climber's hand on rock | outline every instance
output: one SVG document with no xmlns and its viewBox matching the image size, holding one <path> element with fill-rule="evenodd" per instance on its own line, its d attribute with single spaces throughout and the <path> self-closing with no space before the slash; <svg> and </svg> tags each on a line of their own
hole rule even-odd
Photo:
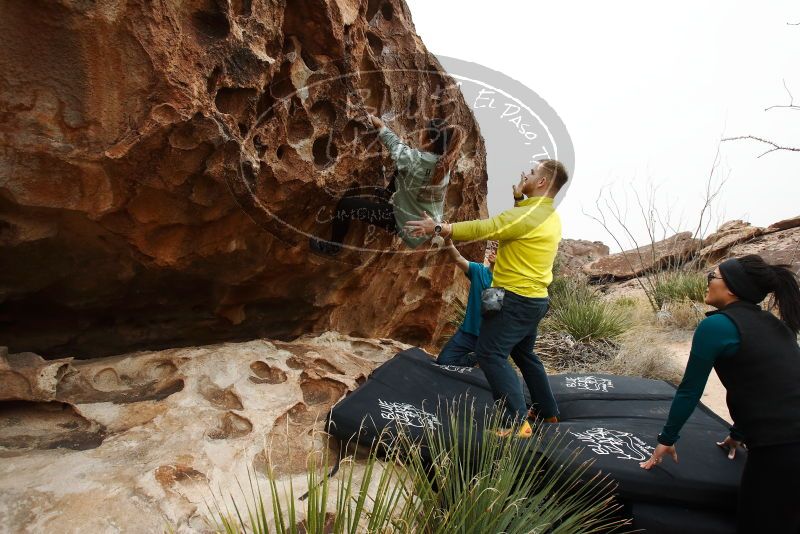
<svg viewBox="0 0 800 534">
<path fill-rule="evenodd" d="M 420 220 L 406 222 L 404 228 L 406 232 L 413 237 L 424 237 L 433 234 L 437 223 L 424 211 L 424 218 Z"/>
<path fill-rule="evenodd" d="M 368 115 L 369 119 L 369 120 L 373 127 L 377 129 L 383 128 L 384 124 L 384 123 L 380 118 L 370 114 Z"/>
</svg>

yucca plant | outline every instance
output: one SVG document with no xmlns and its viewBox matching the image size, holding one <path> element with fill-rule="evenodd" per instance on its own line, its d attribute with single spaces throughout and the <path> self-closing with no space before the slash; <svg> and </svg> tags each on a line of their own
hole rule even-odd
<svg viewBox="0 0 800 534">
<path fill-rule="evenodd" d="M 413 440 L 402 426 L 384 433 L 361 463 L 348 456 L 342 460 L 340 472 L 334 477 L 328 476 L 329 458 L 326 454 L 311 455 L 307 477 L 309 497 L 301 505 L 290 480 L 282 491 L 270 468 L 266 473 L 268 490 L 263 491 L 257 477 L 250 477 L 248 494 L 241 489 L 238 500 L 231 495 L 221 508 L 215 498 L 208 523 L 216 532 L 235 533 L 386 533 L 390 532 L 431 534 L 503 532 L 510 533 L 550 532 L 562 534 L 619 531 L 626 523 L 617 517 L 618 508 L 612 497 L 613 486 L 607 480 L 588 476 L 587 465 L 574 465 L 574 454 L 569 458 L 556 451 L 560 441 L 539 428 L 531 439 L 499 438 L 493 432 L 500 422 L 498 412 L 476 418 L 473 409 L 461 410 L 454 404 L 444 416 L 449 422 L 446 428 L 426 429 L 422 440 Z"/>
<path fill-rule="evenodd" d="M 554 281 L 549 288 L 550 300 L 550 313 L 542 325 L 543 330 L 565 332 L 578 341 L 591 339 L 598 340 L 615 340 L 630 327 L 630 316 L 627 310 L 602 299 L 595 289 L 583 280 L 578 279 L 562 278 Z"/>
<path fill-rule="evenodd" d="M 697 302 L 704 302 L 707 285 L 706 274 L 692 271 L 668 271 L 657 276 L 653 285 L 652 298 L 655 303 L 660 309 L 666 304 L 673 302 L 680 302 L 686 300 Z"/>
</svg>

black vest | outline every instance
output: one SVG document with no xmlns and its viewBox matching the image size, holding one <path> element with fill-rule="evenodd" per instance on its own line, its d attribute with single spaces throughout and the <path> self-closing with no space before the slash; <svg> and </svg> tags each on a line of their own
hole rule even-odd
<svg viewBox="0 0 800 534">
<path fill-rule="evenodd" d="M 756 305 L 742 301 L 737 301 L 720 310 L 708 314 L 722 313 L 731 319 L 737 328 L 741 339 L 739 351 L 735 355 L 717 359 L 714 367 L 727 392 L 727 404 L 735 426 L 745 437 L 745 441 L 749 447 L 753 447 L 793 443 L 800 443 L 800 349 L 795 334 L 780 320 Z"/>
</svg>

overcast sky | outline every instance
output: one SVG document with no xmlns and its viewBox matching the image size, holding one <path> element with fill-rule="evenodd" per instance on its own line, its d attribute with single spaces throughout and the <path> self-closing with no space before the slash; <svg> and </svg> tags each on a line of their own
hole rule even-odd
<svg viewBox="0 0 800 534">
<path fill-rule="evenodd" d="M 800 4 L 797 0 L 751 1 L 675 1 L 659 3 L 636 1 L 507 1 L 407 0 L 416 30 L 431 52 L 474 62 L 499 71 L 531 88 L 554 108 L 565 123 L 574 144 L 576 160 L 573 183 L 559 209 L 564 225 L 564 237 L 599 240 L 617 249 L 609 235 L 581 211 L 592 210 L 601 187 L 611 187 L 617 202 L 625 205 L 624 190 L 645 193 L 649 183 L 659 186 L 658 202 L 661 212 L 671 209 L 673 223 L 683 220 L 682 229 L 694 229 L 720 137 L 750 134 L 767 138 L 781 144 L 800 147 L 800 109 L 763 109 L 789 103 L 784 81 L 800 105 L 800 24 Z M 714 216 L 717 222 L 739 218 L 761 226 L 800 214 L 800 152 L 776 152 L 757 158 L 768 146 L 749 141 L 722 142 L 717 177 L 726 179 Z M 491 176 L 489 206 L 491 215 L 509 207 L 508 188 L 519 176 Z M 641 217 L 631 212 L 628 219 L 638 239 L 647 241 Z M 629 210 L 636 207 L 628 196 Z"/>
</svg>

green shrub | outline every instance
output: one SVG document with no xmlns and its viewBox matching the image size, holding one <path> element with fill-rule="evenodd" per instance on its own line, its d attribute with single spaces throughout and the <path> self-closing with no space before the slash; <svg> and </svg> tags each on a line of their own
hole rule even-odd
<svg viewBox="0 0 800 534">
<path fill-rule="evenodd" d="M 672 302 L 679 302 L 685 300 L 689 300 L 703 303 L 707 286 L 706 274 L 702 273 L 689 271 L 669 271 L 665 273 L 660 273 L 654 281 L 653 288 L 652 297 L 656 305 L 660 308 L 665 304 Z"/>
<path fill-rule="evenodd" d="M 613 304 L 620 308 L 625 309 L 630 309 L 638 307 L 638 301 L 635 297 L 624 296 L 620 297 L 613 301 Z"/>
<path fill-rule="evenodd" d="M 450 310 L 448 314 L 447 322 L 451 326 L 456 329 L 460 327 L 464 320 L 466 315 L 466 306 L 456 299 L 452 302 Z"/>
<path fill-rule="evenodd" d="M 486 429 L 479 437 L 474 413 L 459 417 L 456 409 L 449 413 L 451 433 L 425 429 L 427 450 L 409 439 L 402 429 L 394 439 L 385 434 L 379 446 L 372 447 L 366 460 L 358 464 L 349 456 L 342 460 L 340 472 L 333 478 L 328 475 L 329 459 L 326 454 L 312 455 L 308 472 L 308 499 L 299 501 L 290 481 L 282 491 L 271 470 L 267 472 L 268 488 L 263 491 L 257 480 L 250 479 L 249 496 L 243 489 L 238 500 L 231 497 L 221 506 L 215 497 L 208 524 L 217 532 L 265 534 L 269 532 L 286 533 L 419 533 L 426 534 L 503 532 L 510 533 L 549 532 L 561 534 L 583 532 L 611 532 L 623 526 L 612 498 L 613 487 L 604 479 L 587 479 L 587 464 L 578 467 L 569 475 L 562 464 L 574 462 L 574 456 L 551 467 L 544 458 L 556 443 L 542 439 L 543 426 L 529 439 L 499 439 L 493 432 L 500 420 L 497 414 L 483 421 Z"/>
<path fill-rule="evenodd" d="M 582 279 L 561 278 L 554 280 L 550 287 L 550 313 L 543 323 L 542 328 L 547 331 L 565 332 L 578 341 L 591 339 L 596 340 L 613 340 L 623 334 L 630 326 L 630 317 L 628 311 L 607 301 L 602 300 L 598 292 Z"/>
</svg>

